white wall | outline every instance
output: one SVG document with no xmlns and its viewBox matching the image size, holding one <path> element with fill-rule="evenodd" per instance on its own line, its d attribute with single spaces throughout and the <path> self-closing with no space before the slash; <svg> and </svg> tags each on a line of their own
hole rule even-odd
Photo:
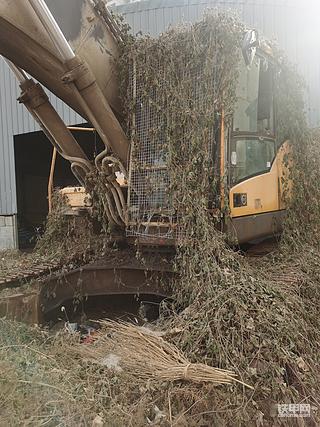
<svg viewBox="0 0 320 427">
<path fill-rule="evenodd" d="M 11 215 L 13 216 L 0 216 L 0 250 L 7 249 L 17 249 L 18 245 L 17 232 L 17 226 L 16 215 Z"/>
</svg>

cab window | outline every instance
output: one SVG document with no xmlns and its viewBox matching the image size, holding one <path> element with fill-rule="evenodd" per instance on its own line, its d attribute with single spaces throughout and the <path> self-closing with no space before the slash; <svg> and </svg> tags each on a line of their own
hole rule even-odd
<svg viewBox="0 0 320 427">
<path fill-rule="evenodd" d="M 272 139 L 258 138 L 242 138 L 240 139 L 236 139 L 233 143 L 233 148 L 231 152 L 232 178 L 232 183 L 235 184 L 252 176 L 253 176 L 270 171 L 275 155 L 275 143 Z"/>
<path fill-rule="evenodd" d="M 239 82 L 237 92 L 237 101 L 234 115 L 233 128 L 233 132 L 257 133 L 265 135 L 274 135 L 273 110 L 273 67 L 269 62 L 262 58 L 256 56 L 252 64 L 249 69 L 243 62 L 240 68 Z"/>
</svg>

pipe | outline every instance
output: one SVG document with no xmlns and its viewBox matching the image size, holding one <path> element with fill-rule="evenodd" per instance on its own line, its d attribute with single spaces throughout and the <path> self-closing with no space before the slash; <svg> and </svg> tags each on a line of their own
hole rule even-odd
<svg viewBox="0 0 320 427">
<path fill-rule="evenodd" d="M 71 170 L 74 175 L 77 179 L 81 185 L 81 186 L 85 187 L 85 177 L 87 172 L 85 172 L 83 168 L 79 164 L 78 162 L 73 162 L 71 165 Z M 80 169 L 80 173 L 79 171 Z"/>
<path fill-rule="evenodd" d="M 113 197 L 115 204 L 116 211 L 122 223 L 125 224 L 125 219 L 123 213 L 123 212 L 119 198 L 116 190 L 112 184 L 111 182 L 110 189 L 111 193 Z"/>
<path fill-rule="evenodd" d="M 112 199 L 110 197 L 108 193 L 109 187 L 108 188 L 107 185 L 105 186 L 107 190 L 105 194 L 105 198 L 106 197 L 109 210 L 110 213 L 112 217 L 114 224 L 116 224 L 120 226 L 123 226 L 123 224 L 122 220 L 118 218 L 117 214 L 116 214 L 112 203 Z"/>
<path fill-rule="evenodd" d="M 50 170 L 48 185 L 48 209 L 49 215 L 52 211 L 52 200 L 53 186 L 54 174 L 56 161 L 57 151 L 55 147 L 53 147 L 53 151 L 52 156 Z"/>
<path fill-rule="evenodd" d="M 117 225 L 117 223 L 113 220 L 108 204 L 105 199 L 106 198 L 102 198 L 102 203 L 110 225 L 111 224 Z"/>
<path fill-rule="evenodd" d="M 72 59 L 76 56 L 73 51 L 62 32 L 46 4 L 44 0 L 29 0 L 30 5 L 31 5 L 42 24 L 47 31 L 53 43 L 59 52 L 64 62 Z"/>
<path fill-rule="evenodd" d="M 109 173 L 110 167 L 108 162 L 118 165 L 122 164 L 116 159 L 110 156 L 106 156 L 102 161 L 101 165 L 101 169 L 107 173 L 108 175 L 107 179 L 110 185 L 110 189 L 113 195 L 118 213 L 124 224 L 126 223 L 126 215 L 127 207 L 125 199 L 122 190 L 113 173 Z M 114 180 L 113 178 L 114 175 Z"/>
<path fill-rule="evenodd" d="M 127 172 L 120 161 L 116 158 L 113 156 L 107 156 L 103 159 L 102 164 L 103 162 L 102 167 L 104 167 L 105 163 L 108 161 L 110 163 L 117 165 L 117 166 L 122 174 L 123 173 L 124 176 L 127 177 Z"/>
<path fill-rule="evenodd" d="M 126 204 L 124 196 L 121 188 L 118 182 L 117 181 L 113 181 L 113 185 L 115 188 L 119 196 L 119 198 L 121 203 L 124 216 L 125 216 L 126 210 Z"/>
<path fill-rule="evenodd" d="M 104 150 L 97 155 L 95 159 L 95 164 L 98 170 L 101 171 L 102 164 L 102 160 L 108 153 L 108 148 L 104 148 L 106 149 Z M 101 160 L 101 165 L 100 163 Z"/>
<path fill-rule="evenodd" d="M 71 126 L 67 126 L 67 129 L 75 131 L 91 132 L 95 132 L 97 130 L 94 128 L 89 128 L 81 127 Z"/>
</svg>

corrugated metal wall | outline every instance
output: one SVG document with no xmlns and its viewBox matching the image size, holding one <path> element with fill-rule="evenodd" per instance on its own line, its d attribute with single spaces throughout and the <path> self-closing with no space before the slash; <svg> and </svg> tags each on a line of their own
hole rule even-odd
<svg viewBox="0 0 320 427">
<path fill-rule="evenodd" d="M 312 126 L 320 126 L 320 32 L 318 20 L 320 13 L 320 0 L 204 0 L 147 0 L 114 7 L 115 11 L 124 15 L 126 20 L 131 27 L 133 34 L 141 31 L 145 34 L 156 35 L 166 30 L 169 26 L 182 22 L 193 22 L 200 19 L 206 9 L 210 8 L 235 9 L 242 19 L 251 27 L 259 30 L 270 39 L 276 39 L 281 47 L 285 50 L 291 61 L 297 65 L 307 84 L 307 105 L 309 121 Z"/>
<path fill-rule="evenodd" d="M 17 213 L 16 189 L 15 174 L 14 149 L 13 136 L 19 134 L 33 132 L 40 129 L 23 105 L 20 105 L 17 101 L 20 91 L 17 84 L 16 79 L 8 67 L 4 60 L 0 57 L 0 215 L 11 215 Z M 52 94 L 47 92 L 52 103 L 66 124 L 76 124 L 84 122 L 82 118 L 59 99 Z"/>
</svg>

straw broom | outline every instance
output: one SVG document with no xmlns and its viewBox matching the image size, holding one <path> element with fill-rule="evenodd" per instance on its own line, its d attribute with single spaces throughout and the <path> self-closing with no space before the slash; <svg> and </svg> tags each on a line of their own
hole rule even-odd
<svg viewBox="0 0 320 427">
<path fill-rule="evenodd" d="M 209 382 L 215 385 L 230 384 L 237 382 L 248 388 L 254 388 L 236 379 L 236 373 L 230 371 L 212 367 L 205 364 L 197 363 L 190 363 L 188 359 L 179 351 L 177 347 L 163 339 L 160 334 L 143 327 L 139 327 L 129 323 L 108 320 L 101 322 L 104 332 L 99 337 L 97 341 L 93 347 L 86 347 L 83 352 L 100 362 L 102 358 L 106 356 L 106 352 L 113 351 L 120 359 L 120 366 L 133 375 L 143 380 L 154 379 L 169 381 L 185 380 L 197 383 Z"/>
</svg>

